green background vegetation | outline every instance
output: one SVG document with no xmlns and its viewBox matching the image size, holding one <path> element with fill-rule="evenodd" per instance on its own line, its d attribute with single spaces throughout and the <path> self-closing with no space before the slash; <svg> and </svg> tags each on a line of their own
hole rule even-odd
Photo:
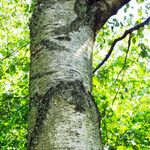
<svg viewBox="0 0 150 150">
<path fill-rule="evenodd" d="M 95 74 L 93 78 L 93 94 L 99 108 L 101 116 L 101 123 L 102 141 L 105 147 L 110 150 L 146 150 L 150 149 L 150 135 L 147 133 L 150 133 L 150 88 L 150 41 L 150 26 L 146 26 L 132 34 L 130 50 L 125 65 L 125 59 L 128 43 L 128 37 L 117 44 L 110 58 Z M 27 123 L 28 113 L 29 93 L 28 89 L 29 83 L 29 45 L 30 41 L 29 36 L 29 19 L 32 13 L 33 7 L 30 0 L 1 0 L 0 3 L 0 86 L 0 150 L 25 150 L 27 141 Z M 98 34 L 94 50 L 93 67 L 96 67 L 98 63 L 102 60 L 107 53 L 114 39 L 123 34 L 125 30 L 143 21 L 148 15 L 148 11 L 150 8 L 150 3 L 147 1 L 139 0 L 135 1 L 133 0 L 133 3 L 126 5 L 122 10 L 118 12 L 118 16 L 112 17 Z"/>
</svg>

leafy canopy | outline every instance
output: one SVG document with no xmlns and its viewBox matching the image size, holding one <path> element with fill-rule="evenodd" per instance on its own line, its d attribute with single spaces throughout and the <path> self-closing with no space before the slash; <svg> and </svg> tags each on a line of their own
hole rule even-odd
<svg viewBox="0 0 150 150">
<path fill-rule="evenodd" d="M 131 38 L 131 45 L 128 51 L 128 42 L 129 36 L 122 41 L 118 43 L 114 49 L 112 54 L 108 61 L 95 73 L 93 80 L 93 94 L 98 105 L 101 115 L 101 127 L 103 143 L 107 149 L 130 150 L 135 150 L 133 149 L 141 150 L 141 149 L 145 150 L 149 149 L 150 141 L 149 131 L 150 127 L 150 111 L 149 107 L 150 93 L 149 86 L 150 88 L 150 62 L 149 64 L 150 56 L 150 33 L 149 35 L 150 26 L 146 26 L 139 30 L 132 33 Z M 109 50 L 114 40 L 119 36 L 123 34 L 123 32 L 138 23 L 141 23 L 144 19 L 148 17 L 148 10 L 150 6 L 146 0 L 144 4 L 135 4 L 135 0 L 133 3 L 128 4 L 124 9 L 119 11 L 117 16 L 112 17 L 98 34 L 96 43 L 94 51 L 94 69 L 102 59 L 103 60 L 105 56 Z"/>
</svg>

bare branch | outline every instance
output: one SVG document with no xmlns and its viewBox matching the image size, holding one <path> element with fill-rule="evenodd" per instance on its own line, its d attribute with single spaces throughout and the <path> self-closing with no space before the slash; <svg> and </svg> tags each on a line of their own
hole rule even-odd
<svg viewBox="0 0 150 150">
<path fill-rule="evenodd" d="M 102 61 L 102 62 L 98 64 L 96 68 L 93 70 L 93 74 L 108 60 L 117 42 L 122 40 L 123 39 L 129 34 L 130 34 L 134 31 L 140 29 L 140 28 L 145 26 L 146 25 L 150 22 L 150 15 L 145 21 L 133 27 L 128 30 L 126 30 L 122 36 L 114 40 L 114 42 L 113 42 L 109 51 L 106 56 Z"/>
<path fill-rule="evenodd" d="M 125 58 L 123 67 L 122 68 L 119 72 L 117 76 L 115 82 L 114 80 L 114 84 L 115 84 L 119 77 L 119 76 L 124 69 L 125 69 L 127 60 L 128 54 L 130 48 L 131 42 L 131 33 L 129 36 L 128 44 L 128 48 L 127 49 Z M 118 90 L 116 93 L 114 98 L 112 102 L 112 106 L 117 96 L 120 89 L 120 84 Z M 124 75 L 123 73 L 122 80 L 123 80 Z"/>
<path fill-rule="evenodd" d="M 124 69 L 125 69 L 127 60 L 128 54 L 130 48 L 131 42 L 131 35 L 130 33 L 128 43 L 128 47 L 125 58 L 123 67 L 122 68 L 119 72 L 115 81 L 116 82 L 117 81 L 119 76 Z"/>
<path fill-rule="evenodd" d="M 23 48 L 27 46 L 29 43 L 27 43 L 23 45 L 22 46 L 17 48 L 14 50 L 9 54 L 5 57 L 1 59 L 3 61 L 8 58 L 12 56 L 18 52 Z"/>
</svg>

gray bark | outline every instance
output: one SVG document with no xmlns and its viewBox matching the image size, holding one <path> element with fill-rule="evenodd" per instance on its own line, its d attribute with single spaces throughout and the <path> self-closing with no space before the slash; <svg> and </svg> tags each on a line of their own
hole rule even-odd
<svg viewBox="0 0 150 150">
<path fill-rule="evenodd" d="M 86 0 L 38 0 L 32 16 L 30 25 L 31 41 L 31 59 L 30 82 L 30 101 L 28 141 L 28 148 L 32 150 L 76 150 L 101 150 L 102 146 L 100 138 L 99 114 L 95 103 L 90 95 L 92 86 L 91 84 L 92 74 L 92 49 L 96 32 L 96 30 L 100 29 L 108 18 L 115 13 L 122 5 L 128 2 L 123 1 L 109 0 L 110 1 Z"/>
</svg>

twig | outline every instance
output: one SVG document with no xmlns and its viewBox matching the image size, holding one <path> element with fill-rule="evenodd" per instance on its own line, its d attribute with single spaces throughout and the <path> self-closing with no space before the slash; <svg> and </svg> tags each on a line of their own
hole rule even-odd
<svg viewBox="0 0 150 150">
<path fill-rule="evenodd" d="M 146 25 L 150 22 L 150 17 L 148 17 L 145 21 L 127 30 L 126 30 L 122 36 L 114 40 L 114 42 L 113 42 L 109 51 L 105 57 L 102 61 L 102 62 L 98 64 L 96 68 L 93 70 L 93 74 L 107 61 L 111 54 L 117 42 L 122 40 L 123 39 L 129 34 L 130 34 L 134 31 L 140 29 L 140 28 L 145 26 Z"/>
<path fill-rule="evenodd" d="M 131 35 L 130 33 L 128 43 L 128 47 L 125 58 L 123 67 L 122 68 L 119 72 L 116 79 L 114 83 L 117 81 L 119 76 L 124 69 L 125 69 L 127 60 L 128 54 L 130 48 L 131 42 Z"/>
<path fill-rule="evenodd" d="M 128 42 L 128 46 L 125 58 L 123 67 L 122 68 L 119 72 L 117 76 L 115 82 L 114 80 L 114 84 L 115 84 L 119 77 L 119 76 L 124 69 L 125 69 L 127 60 L 128 54 L 130 48 L 131 42 L 131 33 L 130 33 Z M 115 95 L 114 99 L 113 97 L 112 106 L 117 96 L 120 89 L 120 85 L 119 84 L 119 88 Z M 122 80 L 123 80 L 124 75 L 123 73 Z"/>
<path fill-rule="evenodd" d="M 112 101 L 112 106 L 114 103 L 114 102 L 116 99 L 120 90 L 121 84 L 119 84 L 118 89 Z M 122 76 L 122 82 L 124 77 L 124 72 Z"/>
<path fill-rule="evenodd" d="M 30 43 L 27 43 L 22 46 L 17 48 L 5 57 L 1 59 L 3 60 L 2 61 L 12 56 L 16 53 L 20 51 L 18 50 L 20 50 L 29 44 Z"/>
</svg>

